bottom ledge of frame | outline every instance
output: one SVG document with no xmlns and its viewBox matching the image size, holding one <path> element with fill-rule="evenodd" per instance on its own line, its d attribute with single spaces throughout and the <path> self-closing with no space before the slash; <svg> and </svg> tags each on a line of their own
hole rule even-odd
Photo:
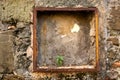
<svg viewBox="0 0 120 80">
<path fill-rule="evenodd" d="M 91 65 L 93 66 L 87 65 L 83 65 L 85 66 L 71 66 L 65 67 L 67 66 L 57 67 L 48 67 L 42 66 L 44 67 L 38 67 L 41 69 L 95 69 L 95 66 Z"/>
</svg>

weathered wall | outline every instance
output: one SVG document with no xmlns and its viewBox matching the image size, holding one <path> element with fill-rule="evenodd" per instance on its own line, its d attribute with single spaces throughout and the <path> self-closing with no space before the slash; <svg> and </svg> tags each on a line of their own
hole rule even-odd
<svg viewBox="0 0 120 80">
<path fill-rule="evenodd" d="M 104 77 L 106 74 L 106 68 L 105 63 L 106 65 L 105 59 L 106 55 L 104 54 L 106 53 L 105 48 L 106 43 L 105 45 L 105 39 L 107 35 L 106 30 L 107 20 L 105 12 L 106 14 L 107 12 L 107 8 L 108 10 L 107 5 L 107 1 L 105 0 L 100 0 L 102 1 L 98 0 L 56 0 L 58 1 L 54 0 L 50 0 L 52 1 L 46 0 L 36 0 L 35 2 L 35 6 L 44 7 L 62 7 L 60 8 L 65 7 L 76 7 L 74 8 L 81 7 L 97 7 L 99 11 L 99 38 L 100 42 L 99 40 L 100 46 L 100 59 L 101 57 L 100 62 L 100 67 L 101 65 L 100 70 L 101 71 L 97 73 L 99 74 L 97 75 L 99 80 L 104 79 Z M 84 79 L 88 79 L 88 78 L 91 79 L 92 80 L 92 79 L 94 80 L 94 78 L 90 78 L 91 77 L 86 77 L 90 75 L 86 75 L 88 74 L 84 75 L 84 78 L 81 79 L 85 80 Z M 79 79 L 79 77 L 76 77 L 77 78 Z M 74 76 L 75 77 L 75 73 Z"/>
<path fill-rule="evenodd" d="M 0 32 L 0 73 L 11 73 L 14 67 L 13 63 L 14 65 L 13 54 L 13 50 L 12 45 L 13 47 L 12 42 L 13 44 L 12 40 L 13 36 L 12 35 L 12 31 L 3 31 L 5 32 Z"/>
<path fill-rule="evenodd" d="M 120 62 L 120 14 L 119 16 L 120 12 L 120 4 L 119 0 L 113 0 L 112 2 L 112 0 L 108 2 L 108 8 L 109 6 L 108 10 L 109 8 L 108 12 L 108 16 L 107 21 L 108 21 L 107 30 L 107 38 L 106 36 L 107 42 L 107 59 L 106 57 L 107 65 L 107 76 L 108 76 L 112 79 L 120 80 L 118 79 L 120 79 L 119 74 L 120 76 L 120 67 L 117 67 L 115 64 L 114 66 L 115 62 Z"/>
<path fill-rule="evenodd" d="M 0 6 L 1 4 L 0 11 L 1 9 L 0 14 L 0 19 L 3 21 L 10 21 L 12 19 L 20 21 L 29 22 L 30 20 L 30 15 L 32 10 L 33 4 L 34 3 L 33 0 L 0 0 Z"/>
<path fill-rule="evenodd" d="M 56 59 L 58 56 L 62 56 L 63 58 L 63 62 L 62 66 L 72 66 L 77 65 L 75 66 L 86 65 L 93 65 L 95 62 L 95 34 L 95 30 L 91 30 L 95 27 L 94 24 L 95 24 L 94 21 L 92 21 L 94 17 L 93 12 L 86 12 L 82 11 L 84 12 L 71 12 L 73 13 L 65 12 L 60 12 L 56 13 L 52 12 L 44 13 L 45 12 L 39 14 L 37 28 L 37 36 L 38 46 L 40 46 L 40 48 L 38 48 L 38 53 L 39 61 L 38 61 L 40 66 L 58 66 L 57 63 Z M 94 23 L 91 23 L 92 22 Z M 92 33 L 94 34 L 91 34 Z"/>
<path fill-rule="evenodd" d="M 34 4 L 34 1 L 32 0 L 0 0 L 0 80 L 2 79 L 9 80 L 7 79 L 16 80 L 22 79 L 25 80 L 21 77 L 18 76 L 21 76 L 27 75 L 26 80 L 28 76 L 30 80 L 32 78 L 27 74 L 28 70 L 29 65 L 30 67 L 31 59 L 32 57 L 27 55 L 26 51 L 27 51 L 28 46 L 30 46 L 31 42 L 31 32 L 30 25 L 32 25 L 31 17 Z M 15 76 L 16 74 L 17 76 Z"/>
<path fill-rule="evenodd" d="M 119 25 L 120 19 L 120 1 L 118 0 L 35 0 L 35 5 L 33 0 L 0 0 L 0 76 L 3 80 L 7 80 L 11 78 L 11 80 L 15 79 L 16 80 L 20 80 L 24 79 L 29 80 L 42 80 L 40 79 L 47 80 L 52 80 L 57 79 L 64 80 L 68 79 L 73 80 L 77 79 L 80 80 L 103 80 L 107 76 L 112 79 L 119 80 L 120 70 L 119 66 L 118 68 L 112 66 L 114 62 L 119 61 L 120 53 L 120 23 Z M 100 72 L 97 73 L 97 75 L 92 73 L 78 73 L 68 74 L 62 73 L 64 74 L 42 73 L 33 73 L 32 70 L 32 57 L 33 53 L 32 48 L 33 48 L 32 41 L 32 29 L 33 25 L 32 18 L 32 14 L 33 6 L 46 7 L 93 7 L 97 7 L 99 11 L 99 30 L 100 56 Z"/>
</svg>

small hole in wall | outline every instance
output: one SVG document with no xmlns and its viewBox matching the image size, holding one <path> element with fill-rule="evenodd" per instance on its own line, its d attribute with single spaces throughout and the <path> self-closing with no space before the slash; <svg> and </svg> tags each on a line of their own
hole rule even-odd
<svg viewBox="0 0 120 80">
<path fill-rule="evenodd" d="M 3 10 L 5 10 L 5 7 L 3 7 Z"/>
</svg>

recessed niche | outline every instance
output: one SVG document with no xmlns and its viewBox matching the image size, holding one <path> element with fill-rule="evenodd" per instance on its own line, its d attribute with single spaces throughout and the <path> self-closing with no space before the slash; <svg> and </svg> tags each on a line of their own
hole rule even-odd
<svg viewBox="0 0 120 80">
<path fill-rule="evenodd" d="M 39 69 L 45 69 L 45 71 L 57 69 L 66 69 L 68 70 L 72 68 L 72 69 L 76 69 L 87 68 L 94 69 L 96 66 L 96 41 L 96 18 L 95 13 L 96 15 L 94 8 L 93 10 L 88 8 L 89 9 L 80 9 L 76 10 L 72 9 L 69 10 L 69 9 L 64 10 L 60 9 L 53 9 L 39 10 L 41 9 L 36 10 L 34 17 L 34 35 L 32 36 L 35 36 L 34 43 L 34 52 L 34 66 L 36 66 L 38 70 Z"/>
</svg>

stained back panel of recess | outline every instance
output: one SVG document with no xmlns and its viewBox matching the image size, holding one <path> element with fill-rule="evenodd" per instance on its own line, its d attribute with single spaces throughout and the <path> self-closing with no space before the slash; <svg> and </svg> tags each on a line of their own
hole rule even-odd
<svg viewBox="0 0 120 80">
<path fill-rule="evenodd" d="M 38 51 L 37 64 L 42 67 L 46 66 L 51 67 L 57 67 L 57 56 L 62 56 L 63 58 L 63 62 L 62 66 L 73 66 L 90 65 L 94 65 L 95 63 L 95 23 L 94 12 L 92 11 L 54 11 L 46 11 L 42 12 L 37 12 L 37 37 Z"/>
</svg>

